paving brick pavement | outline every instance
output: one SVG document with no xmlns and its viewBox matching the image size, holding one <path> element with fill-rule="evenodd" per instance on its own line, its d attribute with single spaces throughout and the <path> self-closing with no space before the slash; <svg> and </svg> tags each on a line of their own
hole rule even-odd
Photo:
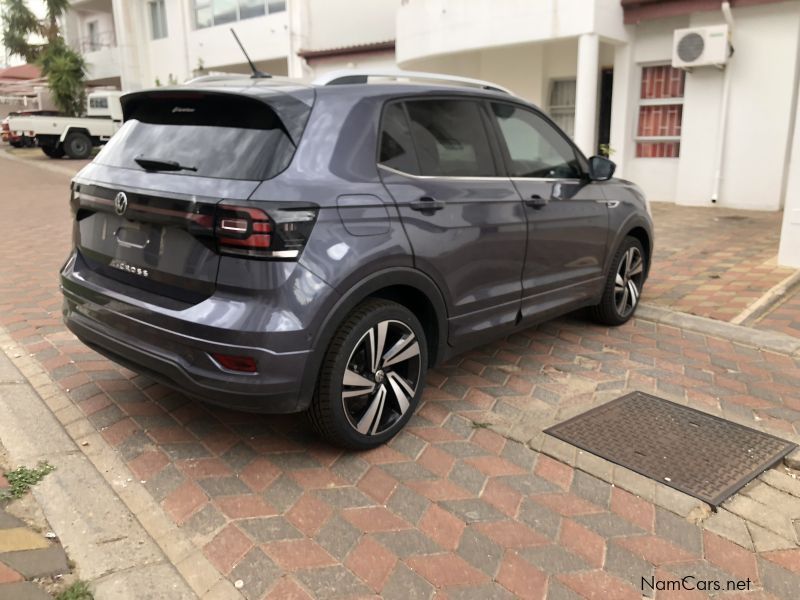
<svg viewBox="0 0 800 600">
<path fill-rule="evenodd" d="M 70 572 L 65 552 L 58 542 L 49 540 L 39 532 L 35 531 L 23 521 L 6 511 L 5 503 L 0 500 L 0 600 L 43 600 L 51 597 L 33 581 L 40 578 L 46 578 Z M 0 474 L 0 492 L 9 487 L 6 478 Z"/>
<path fill-rule="evenodd" d="M 423 404 L 407 430 L 385 447 L 366 453 L 345 453 L 319 442 L 298 417 L 254 416 L 202 405 L 108 361 L 81 345 L 61 326 L 56 271 L 67 254 L 69 230 L 65 177 L 14 163 L 15 192 L 4 200 L 5 217 L 0 227 L 0 323 L 24 352 L 34 357 L 110 445 L 156 501 L 219 572 L 234 582 L 241 580 L 245 598 L 329 597 L 440 598 L 609 598 L 642 597 L 642 578 L 663 581 L 686 575 L 723 582 L 750 579 L 760 598 L 795 598 L 800 585 L 800 549 L 797 544 L 796 492 L 790 472 L 771 471 L 736 499 L 747 498 L 712 515 L 695 512 L 696 504 L 668 496 L 670 489 L 640 480 L 545 440 L 540 428 L 614 396 L 639 388 L 795 438 L 800 424 L 800 359 L 639 320 L 617 329 L 597 327 L 577 318 L 562 319 L 468 353 L 431 372 Z M 9 181 L 9 165 L 0 158 L 0 178 Z M 770 517 L 776 498 L 781 504 L 781 519 Z"/>
<path fill-rule="evenodd" d="M 679 206 L 669 203 L 653 203 L 656 243 L 653 267 L 642 297 L 643 301 L 666 306 L 679 311 L 729 321 L 768 291 L 791 274 L 793 270 L 778 266 L 776 261 L 782 217 L 782 212 L 743 211 L 716 207 L 693 207 Z"/>
</svg>

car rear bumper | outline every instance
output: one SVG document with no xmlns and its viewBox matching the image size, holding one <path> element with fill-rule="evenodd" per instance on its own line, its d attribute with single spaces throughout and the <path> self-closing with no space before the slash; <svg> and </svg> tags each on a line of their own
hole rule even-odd
<svg viewBox="0 0 800 600">
<path fill-rule="evenodd" d="M 301 410 L 308 405 L 308 398 L 300 399 L 300 389 L 313 351 L 294 348 L 290 351 L 279 351 L 269 347 L 269 339 L 280 337 L 265 331 L 258 335 L 251 331 L 238 332 L 229 328 L 171 318 L 154 309 L 151 314 L 140 306 L 125 304 L 82 280 L 72 269 L 75 260 L 71 258 L 62 272 L 63 318 L 67 327 L 85 344 L 113 361 L 188 395 L 213 404 L 244 411 L 266 413 L 289 413 Z M 216 353 L 254 358 L 257 368 L 257 373 L 236 372 L 224 368 L 211 356 Z M 207 312 L 213 317 L 213 309 Z"/>
<path fill-rule="evenodd" d="M 309 352 L 300 352 L 280 354 L 252 348 L 216 344 L 158 330 L 136 322 L 136 337 L 124 333 L 123 329 L 108 326 L 109 314 L 98 320 L 98 309 L 69 294 L 64 295 L 64 323 L 86 345 L 115 362 L 186 394 L 212 404 L 243 411 L 267 413 L 290 413 L 299 410 L 300 375 L 304 372 Z M 269 371 L 251 374 L 226 372 L 211 359 L 212 352 L 255 358 L 258 365 L 269 365 Z"/>
</svg>

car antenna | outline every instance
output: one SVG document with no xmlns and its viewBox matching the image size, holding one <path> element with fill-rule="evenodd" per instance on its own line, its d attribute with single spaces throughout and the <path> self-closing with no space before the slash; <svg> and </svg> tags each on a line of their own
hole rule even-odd
<svg viewBox="0 0 800 600">
<path fill-rule="evenodd" d="M 262 78 L 271 78 L 272 75 L 261 71 L 257 69 L 255 65 L 249 56 L 235 31 L 232 27 L 230 30 L 248 62 L 252 72 L 251 78 L 255 79 Z"/>
</svg>

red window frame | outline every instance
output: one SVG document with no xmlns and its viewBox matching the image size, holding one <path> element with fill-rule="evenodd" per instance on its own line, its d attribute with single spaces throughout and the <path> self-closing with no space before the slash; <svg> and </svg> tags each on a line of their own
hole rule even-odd
<svg viewBox="0 0 800 600">
<path fill-rule="evenodd" d="M 685 78 L 685 71 L 666 65 L 651 65 L 642 67 L 638 116 L 635 136 L 636 146 L 636 158 L 677 158 L 680 154 L 680 146 Z"/>
</svg>

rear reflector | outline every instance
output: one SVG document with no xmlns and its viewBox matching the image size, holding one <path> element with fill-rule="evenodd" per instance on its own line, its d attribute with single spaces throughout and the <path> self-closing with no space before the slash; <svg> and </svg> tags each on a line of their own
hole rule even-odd
<svg viewBox="0 0 800 600">
<path fill-rule="evenodd" d="M 219 353 L 211 353 L 211 355 L 216 362 L 225 369 L 242 372 L 253 373 L 257 372 L 257 366 L 254 358 L 247 356 L 243 356 L 227 355 Z"/>
</svg>

